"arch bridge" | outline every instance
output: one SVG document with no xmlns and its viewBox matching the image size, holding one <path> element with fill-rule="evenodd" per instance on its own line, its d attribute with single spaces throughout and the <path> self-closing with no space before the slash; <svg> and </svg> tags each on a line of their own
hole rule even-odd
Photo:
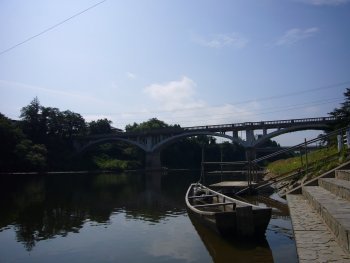
<svg viewBox="0 0 350 263">
<path fill-rule="evenodd" d="M 80 153 L 95 145 L 113 141 L 123 141 L 139 147 L 146 152 L 146 167 L 160 167 L 160 153 L 163 148 L 170 144 L 187 137 L 203 135 L 220 137 L 225 138 L 244 147 L 247 153 L 247 158 L 254 158 L 256 148 L 268 140 L 279 135 L 292 132 L 306 130 L 324 130 L 335 121 L 335 117 L 320 117 L 316 118 L 310 118 L 252 122 L 250 122 L 216 125 L 208 125 L 189 127 L 167 128 L 136 132 L 121 132 L 109 134 L 83 137 L 81 140 L 75 142 L 76 148 Z M 243 132 L 243 136 L 239 137 L 239 132 Z"/>
</svg>

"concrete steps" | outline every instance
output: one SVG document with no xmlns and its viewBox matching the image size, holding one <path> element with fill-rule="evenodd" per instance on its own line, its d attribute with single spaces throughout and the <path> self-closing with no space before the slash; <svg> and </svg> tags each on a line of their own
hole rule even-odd
<svg viewBox="0 0 350 263">
<path fill-rule="evenodd" d="M 296 239 L 298 254 L 300 262 L 308 262 L 313 260 L 315 262 L 350 262 L 350 170 L 335 171 L 334 178 L 322 178 L 318 179 L 318 186 L 302 186 L 302 195 L 287 195 L 288 205 L 290 210 L 292 221 L 294 234 Z M 319 251 L 317 254 L 313 253 L 316 247 Z M 321 246 L 317 240 L 323 240 Z M 326 251 L 333 251 L 331 255 Z M 310 235 L 313 241 L 310 244 Z M 305 250 L 306 246 L 310 249 Z"/>
<path fill-rule="evenodd" d="M 348 201 L 350 201 L 350 181 L 334 178 L 325 178 L 319 180 L 319 185 L 324 189 L 339 197 Z M 349 203 L 350 205 L 350 202 L 348 202 Z"/>
<path fill-rule="evenodd" d="M 320 187 L 314 186 L 308 186 L 303 188 L 303 194 L 312 206 L 317 212 L 335 236 L 340 246 L 349 252 L 350 214 L 350 202 L 346 201 L 339 197 Z"/>
<path fill-rule="evenodd" d="M 336 170 L 335 172 L 335 176 L 338 180 L 339 179 L 350 181 L 350 170 Z"/>
</svg>

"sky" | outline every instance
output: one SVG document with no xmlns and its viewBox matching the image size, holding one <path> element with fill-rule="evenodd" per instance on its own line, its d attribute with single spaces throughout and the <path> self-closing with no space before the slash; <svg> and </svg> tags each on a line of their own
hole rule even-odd
<svg viewBox="0 0 350 263">
<path fill-rule="evenodd" d="M 350 0 L 141 0 L 136 1 L 100 0 L 0 0 L 0 112 L 13 119 L 19 118 L 21 108 L 27 105 L 37 96 L 43 106 L 78 112 L 88 121 L 107 118 L 113 121 L 113 127 L 124 129 L 127 124 L 140 123 L 154 117 L 171 124 L 179 124 L 183 127 L 257 121 L 277 120 L 326 116 L 344 100 L 343 93 L 350 85 Z M 314 131 L 279 136 L 277 141 L 285 145 L 292 145 L 315 135 Z"/>
</svg>

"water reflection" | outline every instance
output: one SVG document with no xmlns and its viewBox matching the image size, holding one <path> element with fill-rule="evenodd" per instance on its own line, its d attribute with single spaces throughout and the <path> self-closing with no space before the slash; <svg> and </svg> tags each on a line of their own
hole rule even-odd
<svg viewBox="0 0 350 263">
<path fill-rule="evenodd" d="M 284 206 L 274 209 L 273 216 L 267 232 L 267 241 L 246 245 L 223 239 L 187 216 L 184 199 L 188 185 L 198 179 L 199 175 L 191 172 L 169 172 L 169 174 L 152 173 L 148 174 L 69 174 L 0 176 L 0 241 L 3 245 L 0 249 L 0 261 L 27 262 L 102 262 L 115 262 L 119 261 L 132 262 L 246 262 L 286 262 L 284 255 L 288 255 L 291 262 L 296 262 L 296 256 L 291 238 L 291 230 L 288 212 Z M 249 202 L 264 204 L 267 200 L 253 199 Z"/>
<path fill-rule="evenodd" d="M 242 243 L 236 240 L 223 239 L 215 233 L 210 229 L 205 227 L 194 217 L 189 214 L 192 223 L 201 239 L 205 245 L 215 263 L 234 262 L 238 263 L 255 262 L 273 262 L 273 258 L 271 250 L 268 243 L 265 239 L 255 241 L 245 242 Z"/>
<path fill-rule="evenodd" d="M 38 176 L 40 175 L 5 176 L 1 176 L 0 209 L 1 213 L 0 230 L 9 225 L 14 225 L 18 241 L 23 243 L 28 251 L 34 248 L 36 242 L 58 236 L 66 236 L 69 232 L 78 233 L 87 219 L 94 222 L 108 224 L 112 213 L 123 211 L 127 218 L 134 218 L 153 223 L 158 223 L 170 213 L 185 213 L 182 203 L 178 203 L 164 195 L 161 190 L 161 174 L 156 174 L 146 177 L 141 174 L 101 174 L 97 175 L 63 174 L 57 175 Z"/>
<path fill-rule="evenodd" d="M 203 243 L 204 243 L 214 262 L 218 263 L 227 262 L 297 262 L 296 250 L 294 244 L 294 240 L 287 203 L 283 200 L 279 200 L 266 196 L 259 195 L 257 196 L 234 197 L 249 203 L 261 206 L 268 206 L 272 208 L 272 216 L 266 234 L 266 238 L 253 241 L 250 240 L 249 243 L 233 239 L 231 240 L 222 238 L 212 231 L 212 230 L 205 227 L 194 217 L 189 214 L 192 223 Z"/>
</svg>

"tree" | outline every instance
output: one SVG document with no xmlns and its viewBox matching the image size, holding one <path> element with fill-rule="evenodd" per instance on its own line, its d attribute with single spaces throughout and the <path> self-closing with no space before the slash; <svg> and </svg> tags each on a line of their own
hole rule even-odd
<svg viewBox="0 0 350 263">
<path fill-rule="evenodd" d="M 0 171 L 20 171 L 37 170 L 41 170 L 46 167 L 47 150 L 45 146 L 41 144 L 35 144 L 30 140 L 26 138 L 22 131 L 16 123 L 7 118 L 2 114 L 0 112 L 0 145 L 1 143 L 0 152 Z"/>
<path fill-rule="evenodd" d="M 163 121 L 159 120 L 156 118 L 152 118 L 148 120 L 148 121 L 140 123 L 141 124 L 133 123 L 131 126 L 130 124 L 125 127 L 125 129 L 127 132 L 140 131 L 145 131 L 154 129 L 171 128 L 169 127 L 176 128 L 180 128 L 180 126 L 176 124 L 174 125 L 169 125 L 167 124 Z"/>
<path fill-rule="evenodd" d="M 20 168 L 23 170 L 42 170 L 46 167 L 47 155 L 47 150 L 45 145 L 41 144 L 33 144 L 31 140 L 25 139 L 20 142 L 20 143 L 16 145 L 15 152 L 19 160 L 19 167 L 16 167 L 17 169 Z"/>
<path fill-rule="evenodd" d="M 80 114 L 72 112 L 68 110 L 67 110 L 63 112 L 62 111 L 63 117 L 63 133 L 64 137 L 71 139 L 73 137 L 80 135 L 85 135 L 86 133 L 86 123 L 84 119 Z"/>
<path fill-rule="evenodd" d="M 103 134 L 107 134 L 112 133 L 112 128 L 111 123 L 113 122 L 109 120 L 105 118 L 106 119 L 99 119 L 96 121 L 92 121 L 88 123 L 88 127 L 89 133 L 90 135 Z"/>
<path fill-rule="evenodd" d="M 15 147 L 24 137 L 24 135 L 18 126 L 17 126 L 9 119 L 0 113 L 0 145 L 1 143 L 0 152 L 0 169 L 3 171 L 8 170 L 13 167 L 16 159 L 15 151 Z"/>
<path fill-rule="evenodd" d="M 21 109 L 21 122 L 24 134 L 33 144 L 25 143 L 21 145 L 18 149 L 19 158 L 26 161 L 24 163 L 29 167 L 38 167 L 34 169 L 42 169 L 48 162 L 48 167 L 56 169 L 69 169 L 70 154 L 73 152 L 73 138 L 82 135 L 86 135 L 87 129 L 86 123 L 84 119 L 80 114 L 67 110 L 62 112 L 57 108 L 40 106 L 39 98 L 35 97 L 28 106 L 26 106 Z"/>
<path fill-rule="evenodd" d="M 329 114 L 337 119 L 336 120 L 335 128 L 339 128 L 344 127 L 350 124 L 350 88 L 347 88 L 345 92 L 343 93 L 345 98 L 345 100 L 342 104 L 341 102 L 341 107 L 337 108 L 336 108 L 331 112 Z"/>
<path fill-rule="evenodd" d="M 36 96 L 30 103 L 30 104 L 22 108 L 20 116 L 22 120 L 23 128 L 24 133 L 27 134 L 34 142 L 42 141 L 43 136 L 45 133 L 45 129 L 42 125 L 40 118 L 41 118 L 41 108 L 39 100 Z"/>
<path fill-rule="evenodd" d="M 63 127 L 62 125 L 64 121 L 64 117 L 62 113 L 58 108 L 45 107 L 41 107 L 41 122 L 45 124 L 46 135 L 50 136 L 54 136 L 63 137 Z"/>
<path fill-rule="evenodd" d="M 87 130 L 86 123 L 84 119 L 80 114 L 68 110 L 61 112 L 58 108 L 47 107 L 41 106 L 39 101 L 37 97 L 35 97 L 28 106 L 23 107 L 21 110 L 21 114 L 20 116 L 22 120 L 24 133 L 28 135 L 30 139 L 36 143 L 38 142 L 43 143 L 51 136 L 57 136 L 62 138 L 66 138 L 70 139 L 75 136 L 81 135 L 85 135 Z"/>
</svg>

